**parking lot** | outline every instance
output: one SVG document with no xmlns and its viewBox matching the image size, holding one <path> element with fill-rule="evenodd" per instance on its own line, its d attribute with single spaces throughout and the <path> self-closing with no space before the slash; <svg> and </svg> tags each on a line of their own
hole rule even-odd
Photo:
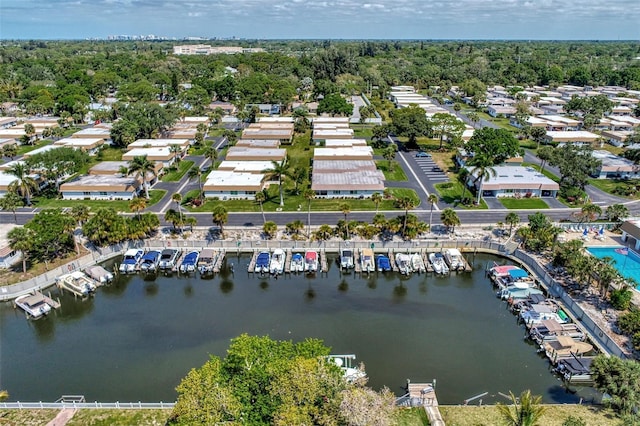
<svg viewBox="0 0 640 426">
<path fill-rule="evenodd" d="M 450 180 L 446 174 L 433 160 L 430 156 L 417 156 L 421 154 L 416 154 L 412 156 L 412 157 L 418 167 L 414 167 L 414 169 L 420 175 L 417 170 L 421 170 L 423 175 L 427 177 L 428 180 L 434 183 L 444 182 Z"/>
</svg>

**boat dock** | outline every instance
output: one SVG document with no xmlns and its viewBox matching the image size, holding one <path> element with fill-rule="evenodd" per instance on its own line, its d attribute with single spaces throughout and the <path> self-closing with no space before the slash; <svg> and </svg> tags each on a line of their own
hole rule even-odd
<svg viewBox="0 0 640 426">
<path fill-rule="evenodd" d="M 248 272 L 255 272 L 255 267 L 258 255 L 258 249 L 254 250 L 253 254 L 248 266 Z"/>
<path fill-rule="evenodd" d="M 354 255 L 354 272 L 357 273 L 361 273 L 362 271 L 362 254 L 361 250 L 358 250 Z"/>
<path fill-rule="evenodd" d="M 225 255 L 225 250 L 220 250 L 217 257 L 213 267 L 213 272 L 218 274 L 221 270 L 224 261 Z"/>
<path fill-rule="evenodd" d="M 429 260 L 428 259 L 428 254 L 426 251 L 421 254 L 427 273 L 428 272 L 434 272 L 433 266 Z"/>
<path fill-rule="evenodd" d="M 445 426 L 445 423 L 439 411 L 438 405 L 439 406 L 435 390 L 434 383 L 412 383 L 408 382 L 407 387 L 408 394 L 412 401 L 419 401 L 424 408 L 429 419 L 429 424 L 433 426 Z"/>
<path fill-rule="evenodd" d="M 320 271 L 323 273 L 327 273 L 328 271 L 328 263 L 326 253 L 324 250 L 321 250 L 319 254 L 320 260 Z"/>
<path fill-rule="evenodd" d="M 399 270 L 399 269 L 395 261 L 395 254 L 393 250 L 389 250 L 388 255 L 390 263 L 391 268 L 393 272 L 398 272 Z"/>
<path fill-rule="evenodd" d="M 292 252 L 291 250 L 287 250 L 285 254 L 284 273 L 288 273 L 287 274 L 291 273 L 291 264 Z"/>
</svg>

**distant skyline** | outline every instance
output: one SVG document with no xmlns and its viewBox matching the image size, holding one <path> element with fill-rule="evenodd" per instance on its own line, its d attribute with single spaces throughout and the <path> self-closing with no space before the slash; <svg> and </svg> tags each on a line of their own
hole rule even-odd
<svg viewBox="0 0 640 426">
<path fill-rule="evenodd" d="M 393 0 L 328 0 L 322 1 L 300 0 L 0 0 L 0 39 L 65 39 L 106 38 L 110 35 L 153 35 L 180 38 L 187 37 L 269 39 L 470 39 L 563 40 L 640 40 L 640 0 L 634 0 Z"/>
</svg>

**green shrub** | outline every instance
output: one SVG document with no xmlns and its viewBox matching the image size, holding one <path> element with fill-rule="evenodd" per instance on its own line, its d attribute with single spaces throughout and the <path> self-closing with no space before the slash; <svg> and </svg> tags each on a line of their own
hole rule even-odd
<svg viewBox="0 0 640 426">
<path fill-rule="evenodd" d="M 609 300 L 615 309 L 620 310 L 625 310 L 629 308 L 631 303 L 632 297 L 633 296 L 632 291 L 625 287 L 611 291 L 609 296 Z"/>
<path fill-rule="evenodd" d="M 572 416 L 567 417 L 562 424 L 562 426 L 587 426 L 587 424 L 581 417 L 570 415 Z"/>
<path fill-rule="evenodd" d="M 620 329 L 624 332 L 628 334 L 634 334 L 640 332 L 640 310 L 634 309 L 627 313 L 622 315 L 618 319 L 618 325 Z"/>
</svg>

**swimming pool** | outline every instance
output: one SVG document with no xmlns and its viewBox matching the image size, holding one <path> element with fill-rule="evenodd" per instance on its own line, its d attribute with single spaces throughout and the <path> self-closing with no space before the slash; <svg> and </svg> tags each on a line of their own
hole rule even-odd
<svg viewBox="0 0 640 426">
<path fill-rule="evenodd" d="M 610 257 L 615 260 L 614 266 L 625 278 L 633 278 L 636 282 L 640 283 L 640 255 L 629 248 L 628 255 L 626 255 L 616 252 L 616 249 L 620 249 L 625 247 L 617 246 L 619 247 L 588 247 L 587 251 L 598 258 Z M 640 289 L 640 284 L 635 288 Z"/>
</svg>

